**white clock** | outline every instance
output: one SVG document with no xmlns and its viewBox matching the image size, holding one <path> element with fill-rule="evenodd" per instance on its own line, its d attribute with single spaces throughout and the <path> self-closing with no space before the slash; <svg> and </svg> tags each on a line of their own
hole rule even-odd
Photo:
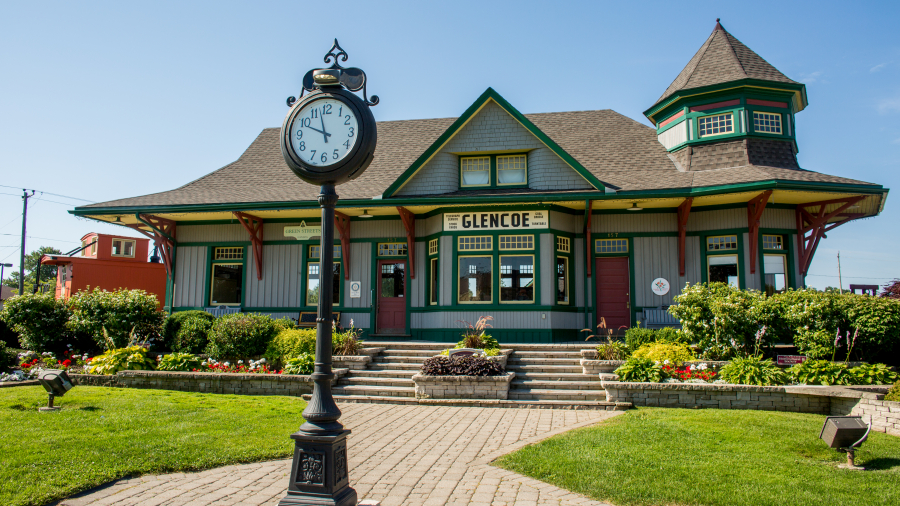
<svg viewBox="0 0 900 506">
<path fill-rule="evenodd" d="M 359 121 L 353 110 L 344 101 L 333 98 L 321 98 L 305 103 L 294 117 L 290 127 L 290 141 L 295 155 L 307 164 L 317 167 L 326 167 L 339 163 L 352 152 L 360 136 Z"/>
</svg>

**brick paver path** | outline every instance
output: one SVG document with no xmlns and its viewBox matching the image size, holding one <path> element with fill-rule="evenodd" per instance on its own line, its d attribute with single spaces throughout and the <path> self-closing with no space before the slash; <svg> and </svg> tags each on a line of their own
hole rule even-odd
<svg viewBox="0 0 900 506">
<path fill-rule="evenodd" d="M 489 465 L 492 460 L 526 445 L 571 429 L 596 423 L 620 413 L 590 410 L 518 409 L 371 404 L 342 404 L 342 423 L 353 431 L 349 439 L 350 481 L 361 499 L 379 499 L 383 505 L 605 505 L 580 495 Z M 146 476 L 118 481 L 106 487 L 62 501 L 58 506 L 110 505 L 158 506 L 243 505 L 275 505 L 286 493 L 290 459 L 252 464 L 228 466 L 197 473 Z"/>
</svg>

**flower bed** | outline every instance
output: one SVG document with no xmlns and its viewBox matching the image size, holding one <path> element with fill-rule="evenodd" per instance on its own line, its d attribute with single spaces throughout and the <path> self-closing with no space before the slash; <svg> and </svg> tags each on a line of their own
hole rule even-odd
<svg viewBox="0 0 900 506">
<path fill-rule="evenodd" d="M 415 384 L 415 395 L 417 399 L 499 399 L 504 400 L 508 398 L 509 386 L 516 373 L 509 372 L 498 376 L 428 376 L 418 373 L 412 377 Z"/>
</svg>

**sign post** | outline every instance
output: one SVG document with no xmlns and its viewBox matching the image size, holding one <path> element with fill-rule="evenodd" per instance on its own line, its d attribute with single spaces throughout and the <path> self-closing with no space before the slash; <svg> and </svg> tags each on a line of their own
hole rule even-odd
<svg viewBox="0 0 900 506">
<path fill-rule="evenodd" d="M 311 93 L 298 101 L 292 96 L 286 101 L 291 108 L 283 123 L 281 138 L 281 149 L 286 163 L 297 176 L 307 183 L 321 185 L 319 197 L 322 219 L 320 227 L 285 227 L 285 236 L 308 238 L 319 234 L 321 273 L 333 272 L 334 229 L 335 209 L 338 197 L 334 186 L 351 180 L 362 174 L 372 160 L 376 143 L 376 126 L 370 107 L 379 103 L 376 95 L 369 101 L 365 93 L 366 74 L 359 68 L 344 68 L 337 61 L 347 61 L 348 56 L 335 39 L 333 47 L 324 58 L 326 64 L 333 62 L 330 68 L 310 70 L 303 78 L 303 90 Z M 312 379 L 314 384 L 312 396 L 303 414 L 306 422 L 290 437 L 296 441 L 287 495 L 279 501 L 279 506 L 320 505 L 353 506 L 357 505 L 357 493 L 349 484 L 347 437 L 350 432 L 339 423 L 341 413 L 333 398 L 331 387 L 334 376 L 332 369 L 332 339 L 333 283 L 319 283 L 315 363 Z M 352 93 L 363 89 L 363 100 Z"/>
</svg>

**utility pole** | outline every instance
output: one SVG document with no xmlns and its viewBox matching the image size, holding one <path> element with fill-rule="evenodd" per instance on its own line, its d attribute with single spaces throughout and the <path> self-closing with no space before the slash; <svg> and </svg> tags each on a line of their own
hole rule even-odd
<svg viewBox="0 0 900 506">
<path fill-rule="evenodd" d="M 27 189 L 23 189 L 23 214 L 21 240 L 20 260 L 19 285 L 19 294 L 20 296 L 24 294 L 24 263 L 25 257 L 26 235 L 27 209 L 28 199 L 34 196 L 35 192 L 36 191 L 32 190 L 30 196 Z"/>
<path fill-rule="evenodd" d="M 840 252 L 838 252 L 837 255 L 838 266 L 839 282 L 839 293 L 842 294 L 842 279 L 841 275 L 840 256 Z"/>
</svg>

